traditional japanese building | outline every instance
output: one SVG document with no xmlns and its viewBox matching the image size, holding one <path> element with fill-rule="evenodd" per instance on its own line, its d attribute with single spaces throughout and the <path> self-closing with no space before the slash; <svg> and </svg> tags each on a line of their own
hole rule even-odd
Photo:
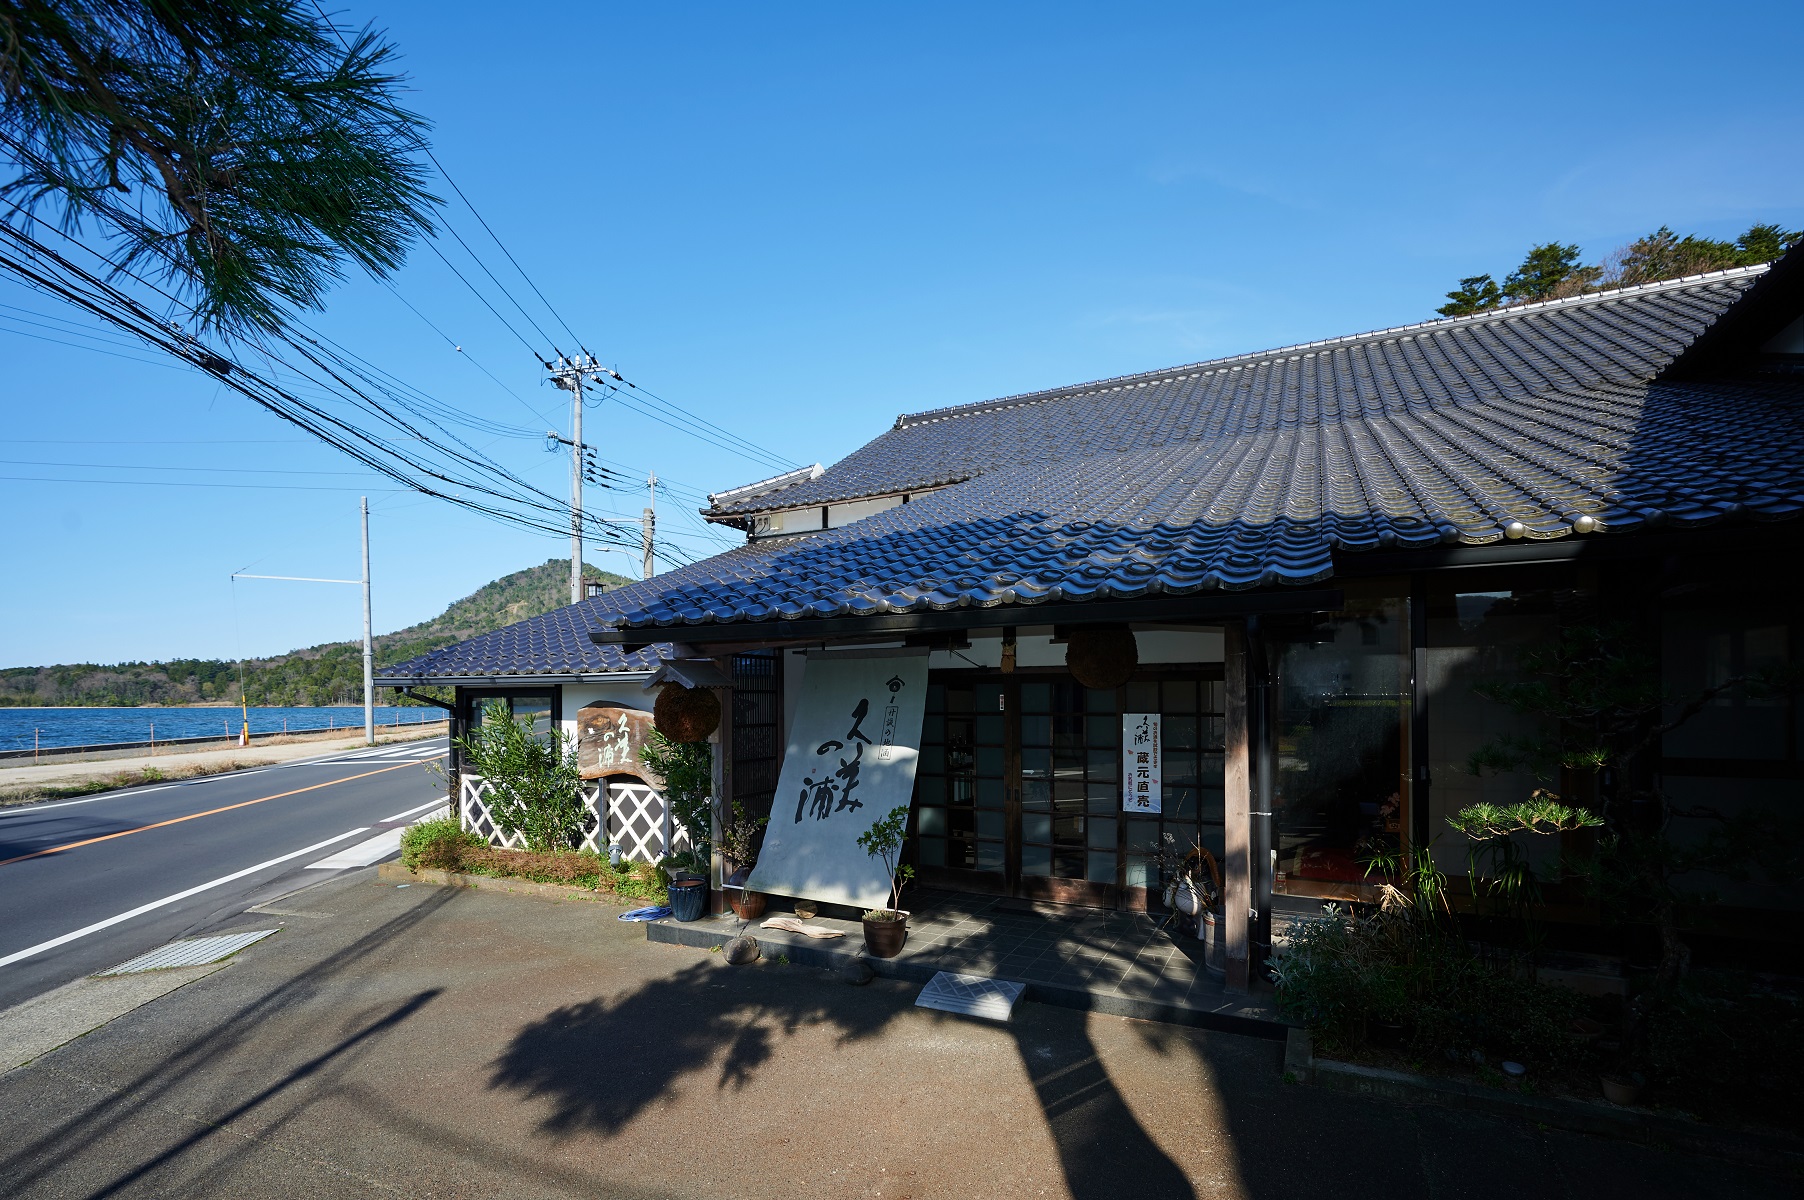
<svg viewBox="0 0 1804 1200">
<path fill-rule="evenodd" d="M 845 460 L 715 494 L 705 516 L 747 534 L 745 547 L 384 671 L 388 684 L 456 683 L 464 717 L 478 697 L 502 694 L 563 722 L 607 691 L 620 704 L 661 670 L 731 692 L 723 789 L 769 806 L 788 742 L 811 656 L 851 646 L 916 652 L 927 660 L 907 850 L 923 884 L 1088 905 L 1135 908 L 1158 902 L 1160 846 L 1205 845 L 1225 864 L 1230 982 L 1246 983 L 1279 905 L 1371 897 L 1367 863 L 1375 851 L 1426 846 L 1453 876 L 1467 870 L 1445 818 L 1475 800 L 1519 800 L 1537 785 L 1526 771 L 1472 773 L 1474 753 L 1532 724 L 1474 686 L 1510 676 L 1573 621 L 1619 621 L 1647 633 L 1676 726 L 1662 738 L 1657 768 L 1667 794 L 1694 808 L 1699 839 L 1715 817 L 1804 822 L 1804 713 L 1797 694 L 1717 685 L 1796 662 L 1804 617 L 1791 573 L 1804 539 L 1804 253 L 1771 264 L 1408 326 L 904 416 Z M 1798 890 L 1755 871 L 1711 880 L 1721 934 L 1795 937 Z M 1066 660 L 1078 644 L 1128 656 L 1119 686 L 1084 686 Z M 1578 924 L 1589 919 L 1578 889 L 1549 879 L 1544 903 Z M 1157 773 L 1148 775 L 1123 739 L 1156 727 Z"/>
</svg>

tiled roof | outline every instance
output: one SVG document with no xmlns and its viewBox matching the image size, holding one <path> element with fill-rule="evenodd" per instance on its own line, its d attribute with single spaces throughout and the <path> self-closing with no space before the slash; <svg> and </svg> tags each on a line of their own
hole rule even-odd
<svg viewBox="0 0 1804 1200">
<path fill-rule="evenodd" d="M 641 582 L 437 650 L 376 672 L 376 679 L 465 678 L 543 675 L 598 674 L 655 670 L 671 654 L 669 645 L 656 645 L 628 653 L 616 646 L 595 646 L 588 634 L 618 607 L 615 597 L 627 597 L 628 606 L 638 602 L 630 598 L 630 591 L 646 586 Z M 645 591 L 645 600 L 655 594 L 655 588 Z"/>
<path fill-rule="evenodd" d="M 721 492 L 708 514 L 717 518 L 939 487 L 1009 466 L 1069 461 L 1096 455 L 1239 437 L 1305 424 L 1330 423 L 1380 407 L 1521 400 L 1559 390 L 1631 384 L 1652 378 L 1769 268 L 1761 266 L 1385 330 L 904 416 L 888 431 L 817 476 L 739 496 Z"/>
<path fill-rule="evenodd" d="M 659 595 L 614 624 L 637 628 L 747 620 L 875 614 L 1314 583 L 1333 574 L 1336 554 L 1351 551 L 1558 537 L 1585 530 L 1624 531 L 1661 523 L 1694 527 L 1732 516 L 1777 520 L 1804 512 L 1804 377 L 1785 374 L 1714 382 L 1606 384 L 1429 402 L 1396 386 L 1346 412 L 1300 396 L 1279 420 L 1231 422 L 1215 437 L 1010 466 L 837 530 L 779 543 L 753 543 L 660 578 Z"/>
<path fill-rule="evenodd" d="M 1797 307 L 1804 252 L 1793 252 L 1728 320 L 1720 319 L 1767 269 L 1754 268 L 1415 326 L 910 416 L 821 476 L 755 492 L 760 510 L 936 487 L 940 490 L 839 529 L 752 544 L 400 666 L 385 677 L 642 670 L 670 651 L 662 644 L 628 657 L 590 642 L 591 630 L 612 627 L 706 641 L 706 624 L 1131 598 L 1314 583 L 1335 573 L 1337 556 L 1380 547 L 1410 548 L 1617 533 L 1660 524 L 1689 528 L 1731 518 L 1778 520 L 1804 513 L 1804 374 L 1778 366 L 1679 376 L 1697 356 L 1667 371 L 1705 329 L 1712 338 Z"/>
</svg>

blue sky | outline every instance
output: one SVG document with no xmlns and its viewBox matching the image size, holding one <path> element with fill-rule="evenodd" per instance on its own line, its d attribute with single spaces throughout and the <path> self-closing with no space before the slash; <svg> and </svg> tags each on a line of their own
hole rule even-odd
<svg viewBox="0 0 1804 1200">
<path fill-rule="evenodd" d="M 835 461 L 910 411 L 1425 319 L 1460 275 L 1507 272 L 1531 243 L 1570 239 L 1592 258 L 1658 226 L 1731 237 L 1756 219 L 1804 227 L 1804 73 L 1796 70 L 1794 5 L 1363 6 L 705 5 L 386 3 L 343 10 L 389 30 L 440 159 L 538 285 L 596 353 L 648 388 L 798 463 Z M 567 542 L 502 527 L 378 482 L 195 372 L 150 362 L 152 355 L 21 323 L 60 313 L 45 299 L 0 282 L 0 507 L 9 530 L 0 611 L 0 665 L 269 653 L 358 633 L 355 588 L 227 581 L 230 572 L 355 576 L 357 495 L 372 495 L 377 628 L 417 622 L 494 577 L 567 553 Z M 396 281 L 400 294 L 465 348 L 461 357 L 384 288 L 354 277 L 333 293 L 319 327 L 437 398 L 529 434 L 569 416 L 527 352 L 430 253 L 420 250 Z M 712 543 L 671 507 L 770 470 L 605 404 L 584 418 L 605 459 L 689 489 L 659 498 L 663 523 L 692 554 Z M 549 491 L 565 489 L 564 465 L 525 436 L 496 441 L 488 451 Z M 449 219 L 523 300 L 529 296 L 466 209 L 453 204 Z M 636 517 L 641 492 L 591 492 L 591 502 Z M 596 566 L 632 572 L 625 555 L 597 553 Z M 515 396 L 459 358 L 476 358 Z"/>
</svg>

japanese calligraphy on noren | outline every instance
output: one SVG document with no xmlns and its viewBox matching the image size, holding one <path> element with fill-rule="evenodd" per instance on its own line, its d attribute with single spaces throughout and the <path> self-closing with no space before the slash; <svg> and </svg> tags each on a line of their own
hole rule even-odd
<svg viewBox="0 0 1804 1200">
<path fill-rule="evenodd" d="M 891 885 L 888 876 L 857 842 L 879 818 L 910 801 L 918 758 L 927 683 L 926 648 L 809 654 L 776 786 L 776 802 L 758 859 L 746 886 L 752 890 L 870 908 L 883 903 Z"/>
<path fill-rule="evenodd" d="M 1123 784 L 1122 807 L 1124 812 L 1148 814 L 1162 813 L 1162 772 L 1161 715 L 1154 713 L 1125 713 L 1122 719 Z"/>
<path fill-rule="evenodd" d="M 836 812 L 847 810 L 856 811 L 862 807 L 862 801 L 853 797 L 858 784 L 864 746 L 872 741 L 863 733 L 862 725 L 869 713 L 869 698 L 860 698 L 850 713 L 850 726 L 843 740 L 830 739 L 820 744 L 815 753 L 822 760 L 814 767 L 819 776 L 805 775 L 795 815 L 795 822 L 800 823 L 806 814 L 824 820 Z M 829 765 L 833 756 L 846 749 L 849 744 L 852 748 L 850 754 L 838 757 L 836 765 Z"/>
</svg>

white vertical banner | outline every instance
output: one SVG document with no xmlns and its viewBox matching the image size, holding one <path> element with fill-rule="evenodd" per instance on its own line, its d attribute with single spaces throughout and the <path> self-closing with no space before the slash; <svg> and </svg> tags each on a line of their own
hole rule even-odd
<svg viewBox="0 0 1804 1200">
<path fill-rule="evenodd" d="M 1162 813 L 1162 770 L 1161 715 L 1156 713 L 1124 713 L 1122 718 L 1123 778 L 1122 809 L 1126 813 L 1157 814 Z"/>
<path fill-rule="evenodd" d="M 926 648 L 810 653 L 759 859 L 745 885 L 750 890 L 870 908 L 887 906 L 890 886 L 881 864 L 858 846 L 857 839 L 893 809 L 911 804 L 923 720 L 927 675 Z"/>
</svg>

